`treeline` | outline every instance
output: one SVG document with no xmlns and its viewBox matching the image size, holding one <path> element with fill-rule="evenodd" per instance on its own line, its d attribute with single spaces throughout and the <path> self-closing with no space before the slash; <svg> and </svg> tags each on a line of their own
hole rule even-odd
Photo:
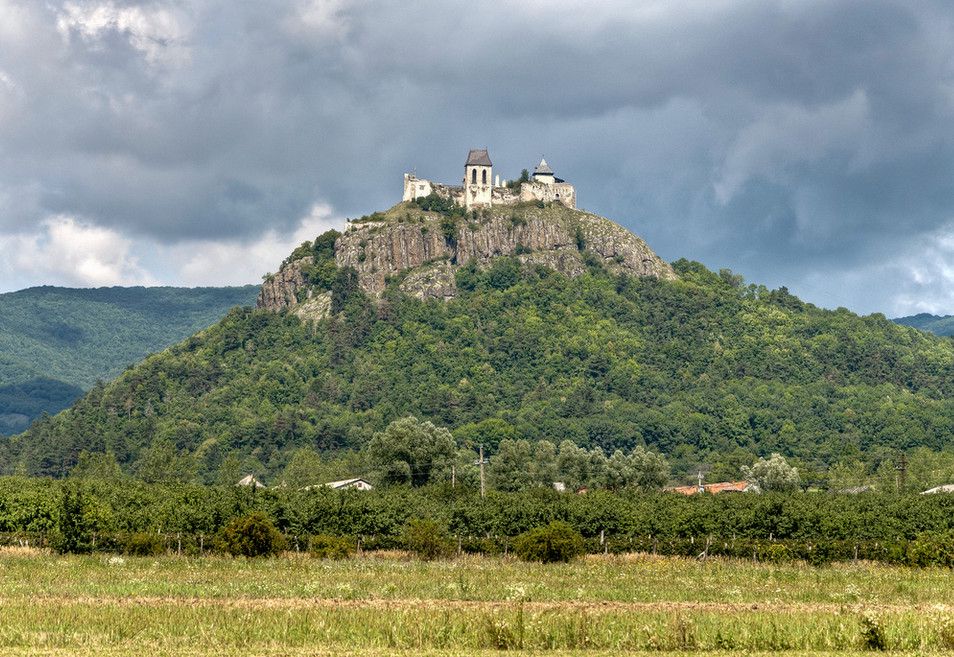
<svg viewBox="0 0 954 657">
<path fill-rule="evenodd" d="M 269 479 L 260 472 L 250 473 L 271 486 L 299 489 L 358 476 L 378 486 L 419 486 L 443 483 L 477 488 L 481 479 L 480 457 L 486 440 L 488 458 L 484 457 L 485 488 L 509 493 L 543 487 L 566 491 L 609 490 L 659 491 L 672 482 L 670 466 L 665 456 L 639 445 L 627 452 L 619 449 L 608 455 L 599 446 L 587 450 L 566 439 L 558 446 L 547 440 L 532 441 L 503 437 L 507 426 L 493 419 L 481 424 L 481 430 L 471 435 L 464 431 L 453 432 L 410 416 L 393 422 L 359 450 L 339 450 L 326 455 L 308 447 L 295 450 L 285 467 Z M 919 492 L 933 482 L 954 480 L 954 454 L 919 448 L 882 461 L 878 469 L 869 473 L 861 462 L 839 464 L 829 470 L 825 480 L 803 479 L 797 469 L 778 453 L 741 466 L 734 476 L 745 481 L 749 492 L 827 491 L 832 493 Z M 188 483 L 197 481 L 196 460 L 191 455 L 178 451 L 171 442 L 160 440 L 148 448 L 134 466 L 132 476 L 146 483 Z M 117 480 L 129 476 L 111 450 L 104 453 L 82 451 L 69 475 L 70 479 Z M 241 460 L 231 454 L 219 468 L 215 484 L 232 485 L 247 473 Z"/>
<path fill-rule="evenodd" d="M 211 547 L 214 537 L 232 520 L 258 511 L 266 515 L 294 546 L 305 549 L 316 536 L 346 537 L 368 549 L 401 547 L 409 523 L 422 518 L 434 522 L 464 550 L 492 553 L 508 551 L 515 536 L 555 521 L 564 521 L 585 537 L 589 551 L 645 551 L 666 554 L 706 554 L 769 559 L 804 558 L 819 561 L 859 558 L 915 563 L 912 550 L 936 549 L 932 563 L 954 564 L 954 496 L 830 496 L 818 494 L 723 495 L 686 497 L 674 494 L 592 492 L 586 495 L 560 494 L 544 488 L 518 493 L 489 492 L 483 499 L 474 489 L 439 485 L 418 488 L 398 487 L 367 492 L 331 490 L 323 487 L 309 490 L 274 489 L 260 490 L 236 486 L 149 485 L 133 481 L 61 481 L 4 477 L 0 482 L 0 533 L 6 541 L 51 541 L 65 520 L 64 501 L 68 497 L 70 524 L 81 523 L 99 549 L 120 550 L 132 534 L 157 534 L 176 552 Z"/>
<path fill-rule="evenodd" d="M 566 439 L 558 446 L 546 440 L 534 442 L 505 438 L 495 445 L 495 454 L 486 460 L 487 484 L 500 491 L 517 491 L 539 487 L 557 487 L 565 489 L 604 488 L 617 490 L 625 488 L 658 489 L 669 481 L 669 466 L 664 457 L 639 446 L 627 453 L 619 449 L 608 457 L 599 447 L 587 450 Z M 375 434 L 362 455 L 372 481 L 385 485 L 408 484 L 416 486 L 444 482 L 476 485 L 481 469 L 482 446 L 475 452 L 473 442 L 465 439 L 464 444 L 457 442 L 450 430 L 410 417 L 392 422 L 384 431 Z M 287 469 L 290 481 L 309 485 L 317 482 L 300 479 L 304 469 L 301 453 L 297 453 Z"/>
<path fill-rule="evenodd" d="M 592 452 L 631 454 L 638 448 L 666 456 L 674 483 L 691 483 L 701 469 L 709 481 L 738 479 L 742 468 L 777 451 L 796 469 L 804 486 L 839 489 L 877 482 L 881 487 L 919 490 L 950 482 L 954 469 L 954 342 L 893 324 L 881 316 L 860 317 L 844 309 L 826 311 L 804 303 L 786 291 L 745 284 L 729 272 L 710 272 L 696 262 L 675 262 L 679 281 L 614 277 L 589 258 L 589 273 L 571 280 L 548 269 L 498 257 L 487 271 L 462 268 L 459 299 L 424 302 L 402 295 L 395 280 L 379 304 L 364 298 L 344 272 L 331 270 L 327 239 L 320 239 L 300 251 L 315 258 L 316 270 L 308 275 L 332 289 L 335 315 L 317 324 L 303 323 L 296 316 L 236 309 L 219 324 L 140 364 L 107 385 L 97 386 L 70 411 L 38 423 L 19 439 L 0 443 L 0 467 L 4 472 L 63 477 L 75 468 L 82 453 L 113 453 L 125 474 L 138 474 L 171 453 L 187 468 L 187 480 L 213 484 L 238 471 L 278 482 L 297 453 L 310 450 L 323 456 L 360 452 L 394 420 L 411 415 L 449 429 L 459 448 L 484 448 L 492 457 L 505 441 L 569 443 Z"/>
<path fill-rule="evenodd" d="M 393 422 L 360 450 L 338 452 L 328 457 L 308 448 L 296 450 L 285 468 L 273 478 L 265 480 L 269 485 L 299 489 L 358 476 L 380 486 L 447 484 L 476 487 L 480 480 L 480 450 L 469 441 L 460 443 L 448 429 L 407 417 Z M 565 490 L 634 488 L 648 491 L 661 489 L 669 480 L 669 465 L 663 456 L 639 446 L 627 453 L 620 449 L 608 456 L 599 448 L 587 450 L 565 440 L 558 446 L 546 440 L 531 443 L 526 440 L 503 439 L 496 447 L 496 452 L 484 461 L 486 487 L 503 491 L 518 491 L 538 487 L 553 487 Z M 157 440 L 137 463 L 132 476 L 146 483 L 188 483 L 196 480 L 196 462 L 190 456 L 179 453 L 171 443 Z M 83 451 L 70 472 L 69 478 L 80 480 L 118 480 L 127 476 L 113 452 L 98 453 Z M 218 485 L 232 485 L 248 473 L 241 470 L 242 463 L 233 457 L 220 467 Z M 780 490 L 793 487 L 777 486 L 763 477 L 765 490 Z M 264 479 L 259 472 L 252 475 Z"/>
</svg>

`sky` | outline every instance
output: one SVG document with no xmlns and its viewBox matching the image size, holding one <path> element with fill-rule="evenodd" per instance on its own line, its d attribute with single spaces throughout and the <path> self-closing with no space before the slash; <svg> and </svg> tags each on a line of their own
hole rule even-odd
<svg viewBox="0 0 954 657">
<path fill-rule="evenodd" d="M 0 0 L 0 292 L 36 285 L 212 285 L 257 283 L 300 242 L 400 200 L 404 171 L 445 182 L 459 181 L 468 148 L 488 147 L 498 174 L 511 179 L 545 155 L 557 175 L 575 184 L 580 207 L 614 219 L 643 237 L 665 260 L 696 259 L 713 269 L 730 268 L 750 282 L 787 288 L 816 305 L 894 316 L 919 312 L 954 313 L 954 3 L 925 0 L 689 0 L 500 2 L 331 0 Z"/>
</svg>

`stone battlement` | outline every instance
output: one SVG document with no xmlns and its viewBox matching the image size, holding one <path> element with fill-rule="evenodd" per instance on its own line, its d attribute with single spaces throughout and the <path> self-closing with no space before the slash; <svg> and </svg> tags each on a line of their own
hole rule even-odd
<svg viewBox="0 0 954 657">
<path fill-rule="evenodd" d="M 576 208 L 575 188 L 570 184 L 556 177 L 544 158 L 527 181 L 520 182 L 519 186 L 501 185 L 500 177 L 493 178 L 492 164 L 487 150 L 470 150 L 465 166 L 464 177 L 460 186 L 447 185 L 420 178 L 413 174 L 404 173 L 404 190 L 402 200 L 406 202 L 433 194 L 462 205 L 467 209 L 536 201 L 549 202 L 558 202 L 570 208 Z"/>
</svg>

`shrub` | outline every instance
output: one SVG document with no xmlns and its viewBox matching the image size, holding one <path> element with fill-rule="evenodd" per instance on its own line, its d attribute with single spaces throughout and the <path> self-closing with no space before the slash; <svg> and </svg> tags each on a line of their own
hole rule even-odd
<svg viewBox="0 0 954 657">
<path fill-rule="evenodd" d="M 322 260 L 317 260 L 311 265 L 306 264 L 301 266 L 302 277 L 310 284 L 322 290 L 330 290 L 339 273 L 334 259 L 324 259 Z"/>
<path fill-rule="evenodd" d="M 411 202 L 423 210 L 438 213 L 447 216 L 458 216 L 463 217 L 465 213 L 465 208 L 451 200 L 443 197 L 435 193 L 431 193 L 430 195 L 416 199 Z"/>
<path fill-rule="evenodd" d="M 941 619 L 938 634 L 940 646 L 944 649 L 954 651 L 954 618 Z"/>
<path fill-rule="evenodd" d="M 777 543 L 769 544 L 762 555 L 768 561 L 776 563 L 782 563 L 790 561 L 794 558 L 793 557 L 785 544 Z"/>
<path fill-rule="evenodd" d="M 165 543 L 161 536 L 157 533 L 147 532 L 135 532 L 126 536 L 122 546 L 123 552 L 128 555 L 135 556 L 157 556 L 162 555 L 165 551 Z"/>
<path fill-rule="evenodd" d="M 434 520 L 411 519 L 404 528 L 403 541 L 405 548 L 415 553 L 419 558 L 426 560 L 433 560 L 451 555 L 453 551 L 453 543 L 446 529 Z"/>
<path fill-rule="evenodd" d="M 217 548 L 234 556 L 244 556 L 249 557 L 268 556 L 278 553 L 286 547 L 285 539 L 266 515 L 260 512 L 255 512 L 248 515 L 234 519 L 221 530 L 217 540 Z"/>
<path fill-rule="evenodd" d="M 354 268 L 349 267 L 345 268 L 340 268 L 336 270 L 335 278 L 331 285 L 331 313 L 336 314 L 341 313 L 350 300 L 361 293 L 357 271 Z"/>
<path fill-rule="evenodd" d="M 441 231 L 447 244 L 453 247 L 456 246 L 458 233 L 458 224 L 452 215 L 441 219 L 440 225 Z"/>
<path fill-rule="evenodd" d="M 887 650 L 887 644 L 883 629 L 878 619 L 871 615 L 867 614 L 861 617 L 861 641 L 863 649 L 874 651 L 883 651 Z"/>
<path fill-rule="evenodd" d="M 577 226 L 575 230 L 575 239 L 576 245 L 579 251 L 584 251 L 586 245 L 584 232 L 581 226 Z"/>
<path fill-rule="evenodd" d="M 331 559 L 336 560 L 345 559 L 351 556 L 355 550 L 355 546 L 349 538 L 327 535 L 314 535 L 310 540 L 309 551 L 312 557 L 320 559 Z"/>
<path fill-rule="evenodd" d="M 93 547 L 93 540 L 91 524 L 86 516 L 86 508 L 81 490 L 77 488 L 68 487 L 63 492 L 55 534 L 52 541 L 52 546 L 56 552 L 63 554 L 86 554 L 91 552 Z"/>
<path fill-rule="evenodd" d="M 515 285 L 520 281 L 521 269 L 521 263 L 517 258 L 496 258 L 490 268 L 486 273 L 486 280 L 491 288 L 499 290 L 507 289 Z"/>
<path fill-rule="evenodd" d="M 926 567 L 931 566 L 939 566 L 954 567 L 954 530 L 943 533 L 927 532 L 921 534 L 908 545 L 906 563 L 910 565 Z"/>
<path fill-rule="evenodd" d="M 518 536 L 514 542 L 514 551 L 519 558 L 525 561 L 534 561 L 546 563 L 569 562 L 578 557 L 584 553 L 584 544 L 583 537 L 567 523 L 556 520 L 548 525 L 535 528 Z"/>
</svg>

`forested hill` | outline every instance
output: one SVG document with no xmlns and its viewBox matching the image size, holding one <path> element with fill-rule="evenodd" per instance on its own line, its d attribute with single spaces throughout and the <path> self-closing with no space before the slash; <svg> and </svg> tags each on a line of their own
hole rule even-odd
<svg viewBox="0 0 954 657">
<path fill-rule="evenodd" d="M 212 327 L 139 364 L 104 386 L 97 386 L 74 407 L 9 442 L 0 464 L 34 474 L 63 476 L 84 452 L 111 452 L 125 470 L 151 477 L 214 481 L 237 468 L 273 478 L 305 447 L 325 452 L 363 446 L 392 420 L 411 414 L 451 429 L 461 449 L 483 443 L 490 452 L 505 438 L 563 440 L 611 451 L 645 444 L 668 457 L 676 480 L 701 466 L 711 467 L 709 481 L 735 476 L 757 456 L 781 451 L 808 476 L 830 466 L 876 468 L 900 449 L 951 447 L 954 430 L 954 346 L 950 341 L 894 324 L 882 316 L 860 317 L 844 309 L 827 311 L 802 302 L 786 291 L 746 284 L 729 272 L 713 273 L 696 263 L 680 260 L 666 277 L 637 276 L 614 265 L 624 258 L 596 257 L 581 237 L 572 276 L 534 262 L 532 251 L 459 266 L 459 250 L 450 251 L 453 298 L 421 300 L 401 290 L 409 275 L 388 276 L 380 296 L 367 296 L 354 269 L 338 266 L 332 234 L 295 251 L 305 264 L 296 271 L 298 299 L 328 297 L 326 311 L 301 318 L 291 311 L 237 309 Z M 458 234 L 448 211 L 447 245 Z M 374 261 L 380 254 L 361 251 L 355 262 Z"/>
<path fill-rule="evenodd" d="M 898 318 L 891 320 L 899 324 L 916 328 L 942 336 L 954 336 L 954 316 L 949 315 L 943 316 L 939 316 L 926 313 L 920 313 L 920 314 Z"/>
<path fill-rule="evenodd" d="M 98 380 L 108 380 L 119 374 L 124 368 L 151 353 L 166 347 L 221 319 L 230 307 L 254 304 L 257 286 L 215 288 L 129 287 L 78 289 L 45 286 L 0 295 L 0 434 L 21 431 L 41 412 L 55 413 L 66 407 Z"/>
</svg>

